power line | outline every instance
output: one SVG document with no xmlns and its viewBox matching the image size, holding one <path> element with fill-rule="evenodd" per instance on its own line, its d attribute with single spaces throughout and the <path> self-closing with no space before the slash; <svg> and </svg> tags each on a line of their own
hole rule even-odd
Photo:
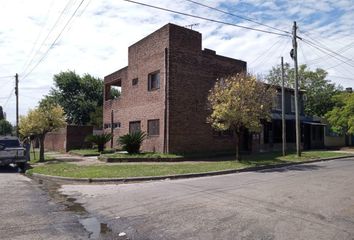
<svg viewBox="0 0 354 240">
<path fill-rule="evenodd" d="M 25 61 L 29 63 L 25 64 L 24 70 L 22 71 L 21 75 L 23 75 L 31 65 L 33 62 L 35 58 L 35 57 L 40 51 L 49 37 L 50 35 L 59 23 L 63 16 L 66 11 L 73 1 L 74 0 L 69 0 L 65 6 L 64 7 L 60 14 L 51 28 L 44 39 L 39 46 L 39 47 L 36 52 L 33 56 L 30 61 Z"/>
<path fill-rule="evenodd" d="M 22 80 L 26 78 L 29 74 L 31 74 L 36 67 L 43 61 L 48 54 L 49 52 L 54 46 L 62 34 L 73 18 L 85 0 L 81 0 L 80 4 L 77 7 L 60 32 L 52 43 L 47 50 L 40 59 L 28 73 L 26 73 L 22 79 Z"/>
<path fill-rule="evenodd" d="M 34 51 L 40 38 L 42 35 L 44 29 L 47 24 L 46 22 L 49 16 L 49 14 L 51 10 L 53 4 L 53 0 L 52 0 L 49 5 L 49 7 L 46 13 L 45 18 L 45 24 L 44 24 L 39 32 L 33 45 L 30 52 L 29 53 L 27 57 L 28 60 L 25 63 L 23 67 L 24 70 L 26 66 L 27 68 L 28 61 L 31 58 L 32 54 Z M 50 34 L 46 35 L 49 36 L 49 35 Z M 36 55 L 35 53 L 34 57 Z M 38 50 L 39 51 L 40 47 Z"/>
<path fill-rule="evenodd" d="M 350 80 L 354 80 L 354 77 L 350 78 L 351 77 L 338 76 L 329 74 L 329 76 L 337 78 L 347 79 Z"/>
<path fill-rule="evenodd" d="M 134 1 L 130 0 L 122 0 L 124 1 L 152 8 L 164 11 L 173 13 L 190 17 L 204 20 L 221 24 L 232 26 L 245 29 L 261 32 L 266 33 L 272 34 L 289 37 L 289 34 L 285 34 L 279 33 L 274 32 L 260 29 L 249 27 L 241 25 L 230 23 L 222 21 L 204 17 L 199 16 L 191 14 L 173 10 L 165 8 L 152 5 L 144 3 Z"/>
<path fill-rule="evenodd" d="M 325 45 L 318 40 L 317 40 L 313 38 L 308 35 L 304 34 L 306 36 L 312 40 L 307 40 L 308 42 L 312 42 L 313 44 L 318 46 L 333 54 L 346 60 L 350 60 L 350 59 L 330 49 Z"/>
<path fill-rule="evenodd" d="M 0 76 L 0 80 L 1 79 L 13 78 L 14 76 L 9 75 L 7 76 Z"/>
<path fill-rule="evenodd" d="M 314 48 L 315 48 L 320 51 L 336 59 L 341 62 L 346 64 L 352 67 L 354 67 L 354 65 L 349 64 L 351 63 L 346 62 L 342 59 L 337 57 L 337 56 L 327 52 L 322 48 L 319 46 L 313 43 L 312 42 L 305 39 L 302 39 L 303 42 Z"/>
<path fill-rule="evenodd" d="M 13 88 L 8 97 L 7 98 L 7 99 L 4 105 L 3 106 L 4 109 L 7 105 L 9 101 L 13 95 L 15 91 L 15 89 Z"/>
<path fill-rule="evenodd" d="M 186 0 L 184 1 L 190 2 L 194 4 L 208 8 L 219 12 L 233 16 L 241 19 L 255 23 L 259 25 L 261 25 L 272 29 L 278 31 L 288 34 L 292 34 L 290 32 L 277 28 L 271 26 L 266 24 L 264 24 L 253 19 L 244 17 L 239 15 L 234 14 L 227 11 L 222 10 L 208 5 L 191 0 Z"/>
</svg>

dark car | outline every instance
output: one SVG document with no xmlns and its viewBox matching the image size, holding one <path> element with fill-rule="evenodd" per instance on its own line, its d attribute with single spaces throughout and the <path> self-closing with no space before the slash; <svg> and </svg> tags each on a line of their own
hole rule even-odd
<svg viewBox="0 0 354 240">
<path fill-rule="evenodd" d="M 15 164 L 23 171 L 25 171 L 27 165 L 27 161 L 26 157 L 25 150 L 21 145 L 19 140 L 17 137 L 7 136 L 0 136 L 0 166 L 7 166 L 11 164 Z"/>
</svg>

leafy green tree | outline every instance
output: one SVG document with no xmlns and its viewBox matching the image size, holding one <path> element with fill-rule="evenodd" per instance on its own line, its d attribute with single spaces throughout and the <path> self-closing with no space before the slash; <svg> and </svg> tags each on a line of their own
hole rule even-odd
<svg viewBox="0 0 354 240">
<path fill-rule="evenodd" d="M 86 138 L 86 141 L 93 143 L 96 145 L 97 145 L 98 149 L 99 152 L 103 152 L 105 148 L 105 144 L 112 139 L 112 134 L 108 133 L 102 133 L 104 134 L 96 135 L 91 135 Z"/>
<path fill-rule="evenodd" d="M 0 120 L 3 120 L 4 119 L 4 115 L 2 106 L 0 106 Z"/>
<path fill-rule="evenodd" d="M 325 116 L 329 123 L 333 131 L 340 134 L 354 134 L 354 93 L 345 92 L 341 92 L 343 93 L 338 94 L 333 97 L 333 100 L 335 104 L 334 108 L 325 115 Z"/>
<path fill-rule="evenodd" d="M 12 133 L 13 127 L 11 124 L 11 123 L 4 119 L 1 119 L 0 122 L 0 135 L 7 135 Z"/>
<path fill-rule="evenodd" d="M 88 74 L 86 74 L 81 77 L 73 71 L 67 71 L 54 75 L 54 82 L 55 86 L 51 90 L 50 94 L 41 101 L 40 106 L 58 104 L 63 107 L 67 119 L 66 119 L 69 124 L 84 125 L 92 123 L 101 123 L 102 121 L 95 119 L 91 119 L 92 115 L 97 109 L 103 105 L 103 82 L 100 78 L 96 78 Z M 100 125 L 93 125 L 100 128 L 101 128 L 102 124 Z M 97 114 L 93 117 L 99 117 Z M 102 118 L 101 114 L 100 118 Z"/>
<path fill-rule="evenodd" d="M 54 106 L 49 106 L 39 107 L 29 111 L 26 117 L 21 115 L 19 125 L 19 131 L 22 136 L 25 137 L 37 135 L 40 143 L 40 161 L 44 161 L 44 143 L 45 137 L 48 132 L 54 131 L 66 125 L 65 120 L 64 112 L 62 108 L 58 105 Z"/>
<path fill-rule="evenodd" d="M 306 101 L 304 102 L 304 106 L 305 114 L 312 116 L 314 115 L 317 116 L 322 117 L 330 110 L 334 107 L 334 103 L 332 98 L 342 87 L 338 87 L 329 80 L 326 79 L 328 74 L 325 70 L 318 68 L 314 71 L 308 70 L 307 65 L 301 65 L 299 68 L 299 83 L 300 89 L 305 90 Z M 278 66 L 273 67 L 266 78 L 267 82 L 274 85 L 281 85 L 281 65 L 276 65 Z M 290 68 L 290 64 L 286 63 L 284 64 L 285 82 L 285 86 L 293 89 L 294 83 L 294 68 Z"/>
<path fill-rule="evenodd" d="M 236 141 L 236 160 L 240 160 L 239 153 L 239 143 L 242 129 L 246 128 L 252 132 L 259 132 L 261 129 L 261 120 L 270 120 L 270 116 L 273 99 L 275 95 L 275 91 L 274 89 L 259 81 L 253 76 L 246 74 L 237 74 L 217 81 L 209 94 L 208 98 L 212 111 L 208 120 L 216 130 L 231 130 L 234 132 Z"/>
</svg>

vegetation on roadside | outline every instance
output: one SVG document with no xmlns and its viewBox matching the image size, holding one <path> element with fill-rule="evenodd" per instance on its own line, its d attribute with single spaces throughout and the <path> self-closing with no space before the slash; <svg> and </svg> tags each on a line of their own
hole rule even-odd
<svg viewBox="0 0 354 240">
<path fill-rule="evenodd" d="M 182 158 L 183 156 L 184 155 L 173 154 L 169 154 L 153 152 L 146 152 L 142 153 L 132 154 L 120 153 L 106 154 L 100 155 L 106 158 L 123 158 L 121 159 L 128 158 L 142 158 L 140 159 L 149 158 Z"/>
<path fill-rule="evenodd" d="M 70 150 L 69 153 L 72 154 L 83 156 L 99 156 L 101 154 L 112 154 L 116 151 L 113 149 L 106 149 L 101 152 L 98 151 L 98 149 L 77 149 L 73 150 Z"/>
<path fill-rule="evenodd" d="M 32 163 L 31 164 L 39 162 L 40 158 L 38 157 L 40 156 L 39 151 L 40 150 L 36 149 L 33 151 L 31 148 L 30 155 L 30 162 L 28 163 Z M 50 161 L 55 159 L 51 156 L 46 154 L 44 156 L 44 162 Z"/>
<path fill-rule="evenodd" d="M 139 131 L 135 131 L 137 132 L 130 133 L 122 136 L 118 138 L 118 143 L 122 146 L 123 150 L 127 151 L 130 154 L 136 154 L 140 153 L 140 149 L 141 145 L 146 137 L 146 133 Z"/>
<path fill-rule="evenodd" d="M 111 140 L 113 136 L 109 133 L 101 133 L 103 134 L 96 135 L 92 135 L 88 136 L 85 140 L 88 142 L 92 143 L 97 146 L 98 150 L 98 152 L 103 152 L 105 148 L 105 144 Z"/>
<path fill-rule="evenodd" d="M 218 79 L 209 94 L 208 99 L 211 109 L 211 113 L 208 119 L 214 129 L 218 131 L 231 131 L 235 137 L 236 160 L 240 160 L 239 153 L 239 144 L 242 134 L 246 129 L 252 132 L 258 132 L 261 130 L 262 120 L 270 120 L 270 115 L 273 101 L 276 91 L 272 88 L 259 81 L 252 75 L 245 73 L 241 73 L 224 78 Z"/>
<path fill-rule="evenodd" d="M 196 173 L 246 168 L 260 166 L 264 166 L 289 163 L 294 162 L 304 162 L 316 159 L 323 158 L 347 156 L 349 154 L 327 151 L 304 151 L 301 157 L 297 157 L 296 154 L 290 154 L 284 157 L 279 153 L 271 153 L 251 155 L 245 156 L 241 161 L 235 161 L 231 158 L 227 161 L 201 162 L 164 163 L 155 163 L 151 164 L 141 163 L 128 164 L 124 163 L 116 164 L 94 165 L 85 166 L 66 163 L 48 163 L 40 166 L 36 166 L 28 171 L 29 174 L 34 173 L 57 176 L 81 178 L 121 178 L 130 177 L 153 176 L 171 175 L 180 174 Z"/>
<path fill-rule="evenodd" d="M 62 108 L 58 105 L 53 105 L 47 104 L 49 105 L 43 105 L 29 111 L 27 115 L 20 117 L 19 128 L 20 135 L 23 137 L 28 137 L 35 136 L 38 138 L 40 145 L 39 161 L 45 161 L 44 154 L 44 143 L 46 135 L 49 132 L 57 130 L 62 127 L 66 126 L 64 112 Z"/>
</svg>

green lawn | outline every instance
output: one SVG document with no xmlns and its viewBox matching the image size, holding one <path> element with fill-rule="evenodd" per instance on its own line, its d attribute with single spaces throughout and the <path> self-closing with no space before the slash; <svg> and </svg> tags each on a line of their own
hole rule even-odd
<svg viewBox="0 0 354 240">
<path fill-rule="evenodd" d="M 172 154 L 168 154 L 153 152 L 143 152 L 145 153 L 133 154 L 119 153 L 107 154 L 103 154 L 100 156 L 107 158 L 181 158 L 184 156 L 180 155 Z"/>
<path fill-rule="evenodd" d="M 101 153 L 97 150 L 99 149 L 76 149 L 74 150 L 70 150 L 69 153 L 78 155 L 83 156 L 99 156 Z M 107 149 L 102 152 L 104 154 L 106 154 L 111 153 L 115 151 L 116 150 L 108 149 Z"/>
<path fill-rule="evenodd" d="M 257 166 L 262 166 L 295 162 L 308 161 L 313 159 L 345 156 L 348 154 L 325 151 L 309 151 L 303 153 L 301 158 L 298 158 L 293 154 L 283 157 L 278 153 L 270 153 L 245 156 L 241 161 L 237 162 L 232 160 L 228 161 L 200 162 L 195 162 L 168 164 L 164 163 L 150 164 L 139 163 L 133 164 L 99 165 L 79 166 L 74 164 L 64 163 L 50 163 L 40 166 L 36 166 L 28 171 L 29 174 L 34 173 L 67 177 L 86 178 L 115 178 L 168 175 L 194 173 L 216 171 L 234 169 L 239 169 Z"/>
<path fill-rule="evenodd" d="M 36 163 L 39 161 L 39 149 L 35 149 L 34 153 L 32 149 L 31 148 L 30 155 L 30 162 L 31 164 Z M 44 159 L 45 163 L 47 161 L 53 160 L 54 158 L 45 154 L 45 156 L 44 154 L 45 160 Z"/>
</svg>

